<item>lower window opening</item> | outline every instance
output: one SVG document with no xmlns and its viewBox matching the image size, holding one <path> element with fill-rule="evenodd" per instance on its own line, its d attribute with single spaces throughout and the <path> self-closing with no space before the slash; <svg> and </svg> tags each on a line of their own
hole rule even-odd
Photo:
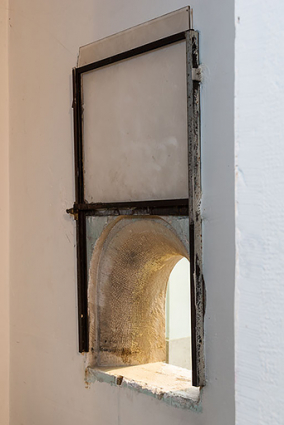
<svg viewBox="0 0 284 425">
<path fill-rule="evenodd" d="M 188 219 L 184 217 L 130 217 L 122 216 L 118 218 L 90 217 L 87 224 L 89 263 L 89 301 L 90 335 L 89 366 L 87 370 L 87 381 L 92 382 L 97 380 L 131 388 L 150 394 L 171 404 L 187 408 L 195 405 L 199 400 L 199 389 L 191 385 L 191 325 L 190 302 L 190 279 L 188 253 Z M 94 230 L 100 228 L 101 232 Z"/>
</svg>

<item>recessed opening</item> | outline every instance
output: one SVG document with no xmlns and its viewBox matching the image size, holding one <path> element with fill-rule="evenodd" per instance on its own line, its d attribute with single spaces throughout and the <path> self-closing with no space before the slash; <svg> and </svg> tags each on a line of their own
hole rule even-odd
<svg viewBox="0 0 284 425">
<path fill-rule="evenodd" d="M 140 388 L 145 388 L 154 394 L 180 393 L 179 396 L 192 399 L 191 372 L 190 313 L 190 293 L 188 241 L 188 219 L 184 217 L 172 217 L 167 220 L 160 217 L 129 217 L 123 216 L 106 222 L 104 227 L 94 246 L 90 266 L 89 294 L 90 338 L 89 370 L 92 377 L 105 381 L 112 379 L 115 384 L 132 386 L 133 382 Z"/>
<path fill-rule="evenodd" d="M 170 274 L 168 281 L 166 299 L 166 363 L 191 370 L 192 366 L 191 357 L 191 319 L 190 296 L 190 264 L 187 258 L 183 258 L 177 262 Z"/>
<path fill-rule="evenodd" d="M 166 288 L 171 271 L 180 260 L 189 258 L 189 220 L 190 224 L 190 250 L 192 282 L 192 364 L 194 385 L 205 385 L 204 366 L 203 326 L 205 289 L 202 271 L 202 231 L 200 210 L 201 194 L 200 151 L 200 122 L 198 63 L 198 33 L 191 29 L 190 9 L 187 7 L 81 48 L 77 67 L 73 69 L 74 123 L 76 199 L 73 207 L 67 210 L 77 221 L 78 310 L 79 326 L 79 352 L 88 353 L 89 369 L 96 372 L 109 369 L 109 376 L 116 376 L 116 383 L 122 386 L 129 371 L 158 369 L 161 375 L 181 366 L 182 372 L 173 371 L 171 377 L 178 376 L 187 386 L 191 379 L 182 379 L 182 373 L 190 374 L 190 348 L 187 355 L 177 356 L 172 346 L 178 344 L 181 352 L 181 340 L 186 339 L 189 344 L 190 335 L 172 336 L 170 330 L 166 331 L 167 314 L 166 309 Z M 124 368 L 125 373 L 115 374 L 114 368 Z"/>
</svg>

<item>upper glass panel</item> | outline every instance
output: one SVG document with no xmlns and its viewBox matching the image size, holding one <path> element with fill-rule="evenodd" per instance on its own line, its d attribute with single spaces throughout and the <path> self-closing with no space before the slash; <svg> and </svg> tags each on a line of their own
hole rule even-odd
<svg viewBox="0 0 284 425">
<path fill-rule="evenodd" d="M 83 123 L 85 186 L 85 199 L 89 202 L 110 202 L 188 198 L 187 104 L 186 71 L 186 46 L 184 41 L 83 74 Z"/>
</svg>

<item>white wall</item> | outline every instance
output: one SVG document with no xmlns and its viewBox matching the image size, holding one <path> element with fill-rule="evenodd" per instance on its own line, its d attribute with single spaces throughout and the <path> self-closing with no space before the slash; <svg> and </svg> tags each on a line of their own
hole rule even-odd
<svg viewBox="0 0 284 425">
<path fill-rule="evenodd" d="M 167 363 L 192 370 L 191 353 L 191 308 L 190 285 L 190 263 L 186 258 L 182 258 L 174 267 L 171 272 L 168 280 L 166 297 L 165 326 L 167 357 Z"/>
<path fill-rule="evenodd" d="M 8 425 L 9 421 L 9 129 L 8 96 L 8 1 L 2 0 L 0 2 L 0 55 L 1 59 L 0 84 L 0 198 L 1 202 L 0 207 L 0 425 Z"/>
<path fill-rule="evenodd" d="M 180 410 L 166 406 L 157 400 L 127 390 L 98 383 L 87 389 L 84 383 L 84 357 L 78 353 L 77 336 L 75 226 L 73 220 L 64 213 L 74 200 L 71 69 L 76 63 L 79 46 L 174 10 L 187 4 L 186 0 L 81 0 L 10 0 L 10 95 L 11 239 L 11 425 L 71 425 L 84 422 L 85 425 L 104 424 L 134 425 L 153 424 L 232 425 L 234 421 L 234 321 L 233 310 L 234 280 L 234 132 L 233 124 L 234 68 L 234 0 L 193 0 L 194 16 L 194 27 L 200 31 L 201 59 L 204 65 L 204 81 L 202 89 L 202 147 L 205 281 L 207 289 L 206 331 L 207 386 L 203 391 L 202 413 Z"/>
<path fill-rule="evenodd" d="M 166 306 L 166 338 L 171 339 L 176 339 L 189 337 L 191 336 L 191 332 L 190 289 L 190 268 L 189 261 L 185 258 L 181 258 L 172 270 L 167 283 Z"/>
<path fill-rule="evenodd" d="M 236 106 L 236 236 L 237 247 L 236 294 L 236 414 L 237 424 L 270 425 L 283 424 L 284 418 L 284 364 L 283 360 L 284 344 L 284 321 L 283 316 L 284 294 L 284 175 L 283 171 L 284 157 L 284 81 L 283 77 L 284 57 L 284 29 L 283 25 L 284 3 L 280 0 L 273 1 L 271 7 L 263 0 L 256 2 L 248 2 L 244 0 L 236 0 L 236 79 L 235 84 Z"/>
</svg>

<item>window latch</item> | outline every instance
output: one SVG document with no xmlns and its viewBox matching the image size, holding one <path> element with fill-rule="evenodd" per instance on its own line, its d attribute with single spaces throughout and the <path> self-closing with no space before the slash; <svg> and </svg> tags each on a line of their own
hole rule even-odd
<svg viewBox="0 0 284 425">
<path fill-rule="evenodd" d="M 192 80 L 194 81 L 201 82 L 202 80 L 202 71 L 201 66 L 196 67 L 198 68 L 192 68 Z"/>
</svg>

